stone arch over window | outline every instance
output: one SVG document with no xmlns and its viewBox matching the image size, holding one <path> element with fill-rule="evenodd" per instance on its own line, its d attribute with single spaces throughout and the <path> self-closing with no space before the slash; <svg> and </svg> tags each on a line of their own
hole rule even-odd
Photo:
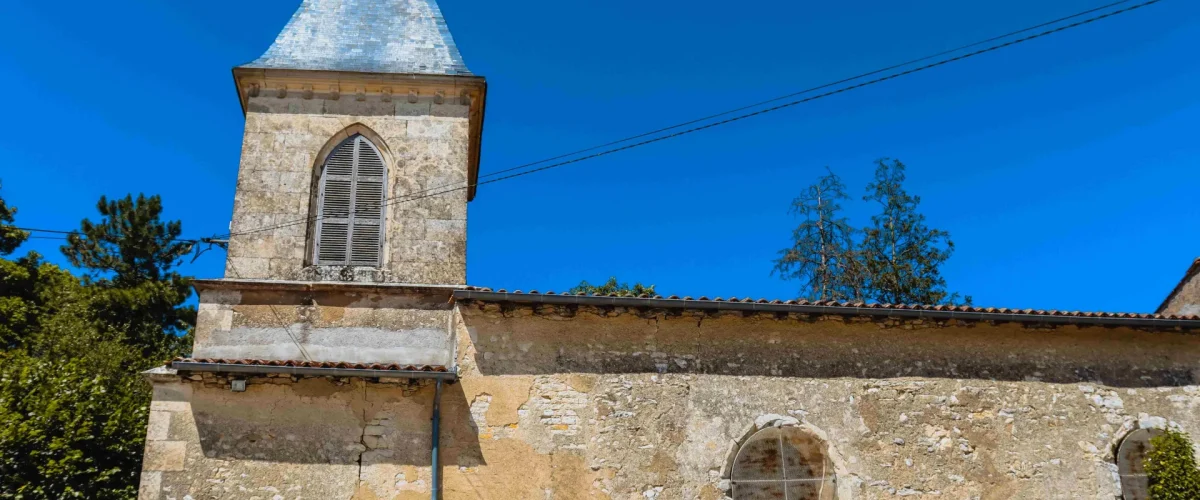
<svg viewBox="0 0 1200 500">
<path fill-rule="evenodd" d="M 1123 438 L 1117 448 L 1116 458 L 1123 500 L 1146 500 L 1150 498 L 1148 490 L 1148 479 L 1143 466 L 1145 457 L 1151 448 L 1150 439 L 1164 433 L 1161 429 L 1153 428 L 1139 428 L 1131 431 Z"/>
<path fill-rule="evenodd" d="M 388 156 L 378 135 L 358 123 L 335 135 L 322 149 L 318 157 L 310 215 L 309 261 L 319 266 L 348 266 L 380 268 L 383 264 L 385 238 Z"/>
<path fill-rule="evenodd" d="M 840 492 L 837 480 L 838 462 L 823 433 L 790 417 L 767 415 L 759 419 L 734 446 L 723 473 L 722 489 L 726 491 L 726 498 L 737 500 L 781 499 L 786 500 L 829 500 L 850 498 L 847 492 Z"/>
</svg>

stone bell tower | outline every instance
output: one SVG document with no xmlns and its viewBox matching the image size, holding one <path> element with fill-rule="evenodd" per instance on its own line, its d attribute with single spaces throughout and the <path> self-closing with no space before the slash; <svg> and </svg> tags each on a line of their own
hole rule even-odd
<svg viewBox="0 0 1200 500">
<path fill-rule="evenodd" d="M 271 47 L 257 60 L 233 70 L 246 122 L 226 273 L 226 278 L 374 282 L 424 284 L 463 284 L 465 280 L 466 203 L 474 196 L 486 86 L 484 79 L 469 73 L 435 2 L 428 0 L 305 0 Z M 364 175 L 364 166 L 336 168 L 355 159 L 338 153 L 337 148 L 356 135 L 368 142 L 357 147 L 378 162 L 368 181 L 351 179 L 352 174 Z M 368 226 L 357 222 L 341 242 L 335 241 L 344 230 L 347 212 L 357 220 L 369 219 L 375 230 L 354 235 Z"/>
<path fill-rule="evenodd" d="M 443 381 L 455 381 L 456 324 L 452 296 L 466 281 L 466 204 L 474 198 L 487 82 L 467 69 L 435 0 L 305 0 L 263 56 L 232 71 L 246 119 L 224 278 L 195 281 L 200 303 L 192 355 L 147 373 L 154 390 L 142 483 L 141 498 L 241 498 L 245 489 L 303 489 L 305 498 L 344 498 L 358 486 L 382 443 L 368 441 L 365 428 L 383 429 L 380 418 L 362 410 L 371 396 L 418 405 L 406 412 L 426 415 L 403 428 L 416 434 L 402 438 L 426 444 L 410 449 L 411 461 L 390 451 L 372 467 L 401 463 L 429 465 L 430 437 L 428 407 L 434 407 Z M 219 487 L 211 476 L 213 470 L 235 471 Z M 311 393 L 318 381 L 331 387 Z M 343 395 L 344 387 L 363 387 Z"/>
</svg>

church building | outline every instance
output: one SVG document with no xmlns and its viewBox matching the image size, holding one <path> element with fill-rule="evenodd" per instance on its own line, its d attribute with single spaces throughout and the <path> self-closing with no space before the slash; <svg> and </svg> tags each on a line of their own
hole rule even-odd
<svg viewBox="0 0 1200 500">
<path fill-rule="evenodd" d="M 1151 437 L 1170 427 L 1200 438 L 1200 286 L 1193 269 L 1156 315 L 710 297 L 621 297 L 483 288 L 467 280 L 467 206 L 476 195 L 488 82 L 468 69 L 435 0 L 305 0 L 263 56 L 232 71 L 246 124 L 224 278 L 195 281 L 200 307 L 192 355 L 145 373 L 154 387 L 139 496 L 144 500 L 257 499 L 590 499 L 815 500 L 884 499 L 1146 499 L 1146 480 L 1141 464 Z"/>
</svg>

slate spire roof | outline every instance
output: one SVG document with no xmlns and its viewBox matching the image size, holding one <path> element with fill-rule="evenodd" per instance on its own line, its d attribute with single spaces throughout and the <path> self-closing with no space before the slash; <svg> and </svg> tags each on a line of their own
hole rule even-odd
<svg viewBox="0 0 1200 500">
<path fill-rule="evenodd" d="M 242 67 L 255 68 L 441 75 L 471 75 L 454 42 L 448 27 L 435 0 L 303 0 L 301 5 L 268 50 L 260 58 Z"/>
</svg>

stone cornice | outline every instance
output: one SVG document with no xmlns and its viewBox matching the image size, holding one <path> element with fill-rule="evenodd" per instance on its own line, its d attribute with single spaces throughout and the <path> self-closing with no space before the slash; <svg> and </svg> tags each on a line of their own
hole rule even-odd
<svg viewBox="0 0 1200 500">
<path fill-rule="evenodd" d="M 248 101 L 252 97 L 266 93 L 280 97 L 295 95 L 307 99 L 319 98 L 335 100 L 344 98 L 363 99 L 369 96 L 387 101 L 407 99 L 413 102 L 420 97 L 431 97 L 438 102 L 448 97 L 457 98 L 469 106 L 468 180 L 467 195 L 469 202 L 475 195 L 479 168 L 487 86 L 486 79 L 480 76 L 407 74 L 383 74 L 329 71 L 291 70 L 235 67 L 233 74 L 243 115 L 247 112 Z"/>
<path fill-rule="evenodd" d="M 398 294 L 445 295 L 448 299 L 455 290 L 466 290 L 472 287 L 460 285 L 419 284 L 403 283 L 375 283 L 328 281 L 306 281 L 251 279 L 227 279 L 197 279 L 192 281 L 192 285 L 197 291 L 218 290 L 304 292 L 361 292 L 385 294 Z"/>
</svg>

